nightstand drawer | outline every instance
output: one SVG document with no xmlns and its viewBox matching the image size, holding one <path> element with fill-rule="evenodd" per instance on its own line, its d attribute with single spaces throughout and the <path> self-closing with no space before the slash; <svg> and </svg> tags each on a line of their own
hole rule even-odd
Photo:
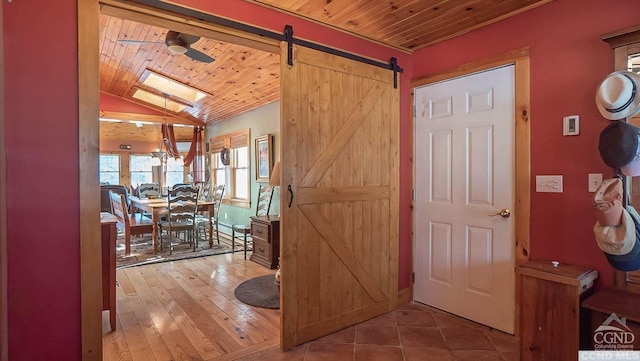
<svg viewBox="0 0 640 361">
<path fill-rule="evenodd" d="M 251 216 L 251 234 L 253 241 L 253 252 L 250 258 L 253 261 L 271 269 L 275 269 L 278 264 L 278 258 L 280 254 L 279 246 L 280 224 L 280 220 L 278 216 Z"/>
<path fill-rule="evenodd" d="M 256 224 L 258 223 L 252 223 L 251 226 L 251 232 L 252 238 L 256 238 L 260 239 L 264 241 L 268 241 L 269 239 L 268 225 Z"/>
<path fill-rule="evenodd" d="M 266 260 L 270 259 L 269 254 L 269 247 L 268 242 L 264 241 L 265 240 L 255 239 L 254 237 L 253 244 L 253 254 L 257 256 Z"/>
</svg>

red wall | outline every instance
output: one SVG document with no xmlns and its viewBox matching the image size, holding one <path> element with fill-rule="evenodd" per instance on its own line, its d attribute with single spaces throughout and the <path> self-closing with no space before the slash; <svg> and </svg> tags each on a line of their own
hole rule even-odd
<svg viewBox="0 0 640 361">
<path fill-rule="evenodd" d="M 100 111 L 111 111 L 129 113 L 147 114 L 156 115 L 163 115 L 163 112 L 157 111 L 153 109 L 113 95 L 105 92 L 100 92 Z"/>
<path fill-rule="evenodd" d="M 8 327 L 9 336 L 8 349 L 10 360 L 81 360 L 80 314 L 79 209 L 77 33 L 77 0 L 57 0 L 55 6 L 45 6 L 39 0 L 21 0 L 8 3 L 2 1 L 3 15 L 5 74 L 5 101 L 7 172 L 7 187 Z M 334 31 L 238 0 L 224 1 L 183 1 L 184 4 L 280 31 L 288 24 L 294 25 L 294 35 L 383 60 L 396 56 L 405 72 L 401 77 L 401 169 L 400 288 L 409 287 L 410 261 L 410 197 L 411 177 L 409 140 L 411 135 L 409 83 L 411 69 L 410 56 Z"/>
<path fill-rule="evenodd" d="M 587 173 L 603 173 L 605 177 L 612 176 L 612 170 L 602 162 L 597 149 L 599 133 L 609 123 L 598 112 L 594 101 L 596 89 L 602 79 L 613 70 L 613 52 L 608 44 L 599 39 L 602 34 L 640 23 L 640 1 L 634 0 L 598 1 L 568 0 L 558 0 L 531 11 L 415 53 L 413 59 L 413 75 L 417 77 L 521 47 L 530 47 L 531 93 L 531 170 L 532 175 L 531 220 L 531 257 L 553 259 L 568 263 L 593 267 L 600 272 L 599 287 L 612 285 L 613 272 L 595 243 L 593 231 L 596 216 L 591 208 L 593 194 L 588 192 Z M 564 193 L 535 193 L 535 175 L 554 175 L 564 175 Z M 580 136 L 562 137 L 562 116 L 580 114 Z"/>
<path fill-rule="evenodd" d="M 564 174 L 566 191 L 561 194 L 532 194 L 532 257 L 554 258 L 564 262 L 593 266 L 602 272 L 601 280 L 611 284 L 611 271 L 594 243 L 591 228 L 596 219 L 590 207 L 591 194 L 587 193 L 587 173 L 611 171 L 600 160 L 597 150 L 597 136 L 606 123 L 597 112 L 593 100 L 598 82 L 613 68 L 612 51 L 598 38 L 602 33 L 639 23 L 640 1 L 620 0 L 606 2 L 561 0 L 445 43 L 417 52 L 413 57 L 293 18 L 238 0 L 219 1 L 181 0 L 175 2 L 278 31 L 291 23 L 297 36 L 380 59 L 396 56 L 406 72 L 401 77 L 401 160 L 400 288 L 409 286 L 410 256 L 411 132 L 409 79 L 422 75 L 527 45 L 531 50 L 531 98 L 532 174 Z M 3 4 L 5 75 L 5 101 L 7 169 L 8 304 L 9 354 L 11 360 L 80 360 L 80 276 L 79 265 L 78 118 L 76 0 L 57 0 L 55 6 L 43 7 L 40 0 L 21 0 Z M 561 117 L 569 114 L 579 114 L 582 120 L 580 137 L 561 137 Z M 55 217 L 47 213 L 55 208 Z"/>
<path fill-rule="evenodd" d="M 3 10 L 5 101 L 7 172 L 7 273 L 8 345 L 9 360 L 79 360 L 81 352 L 80 331 L 79 206 L 79 180 L 77 43 L 76 0 L 57 0 L 55 6 L 44 6 L 43 1 L 26 1 L 2 2 Z"/>
</svg>

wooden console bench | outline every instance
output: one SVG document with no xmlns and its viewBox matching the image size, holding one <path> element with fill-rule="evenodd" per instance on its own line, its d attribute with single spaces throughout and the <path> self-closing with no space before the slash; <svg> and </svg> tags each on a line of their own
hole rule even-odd
<svg viewBox="0 0 640 361">
<path fill-rule="evenodd" d="M 582 307 L 590 312 L 590 323 L 588 326 L 591 349 L 595 348 L 593 336 L 595 330 L 613 314 L 621 318 L 625 318 L 627 326 L 635 336 L 633 344 L 633 350 L 640 350 L 640 294 L 618 289 L 605 289 L 594 294 L 586 299 L 582 303 Z M 618 327 L 616 322 L 611 325 Z"/>
</svg>

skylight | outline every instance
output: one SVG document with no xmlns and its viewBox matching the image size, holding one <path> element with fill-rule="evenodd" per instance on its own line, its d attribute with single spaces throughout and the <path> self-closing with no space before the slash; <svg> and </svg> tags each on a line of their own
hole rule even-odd
<svg viewBox="0 0 640 361">
<path fill-rule="evenodd" d="M 132 97 L 139 100 L 155 105 L 160 108 L 164 109 L 165 105 L 165 97 L 140 88 L 137 88 L 133 94 Z M 187 105 L 177 102 L 167 97 L 166 102 L 166 106 L 167 110 L 178 113 L 184 110 L 187 106 Z"/>
<path fill-rule="evenodd" d="M 141 83 L 147 86 L 156 89 L 162 93 L 169 94 L 174 97 L 185 100 L 191 103 L 197 102 L 205 97 L 207 94 L 199 90 L 151 71 L 147 69 L 143 74 L 143 79 L 146 74 L 146 79 Z"/>
</svg>

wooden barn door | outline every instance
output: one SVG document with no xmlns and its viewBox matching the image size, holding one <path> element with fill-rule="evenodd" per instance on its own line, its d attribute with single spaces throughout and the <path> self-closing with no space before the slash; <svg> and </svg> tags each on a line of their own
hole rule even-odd
<svg viewBox="0 0 640 361">
<path fill-rule="evenodd" d="M 380 68 L 294 45 L 294 66 L 287 66 L 286 46 L 283 45 L 281 115 L 283 177 L 280 190 L 282 235 L 281 244 L 281 346 L 286 349 L 387 312 L 396 307 L 398 288 L 398 186 L 399 92 L 393 86 L 393 72 Z"/>
</svg>

